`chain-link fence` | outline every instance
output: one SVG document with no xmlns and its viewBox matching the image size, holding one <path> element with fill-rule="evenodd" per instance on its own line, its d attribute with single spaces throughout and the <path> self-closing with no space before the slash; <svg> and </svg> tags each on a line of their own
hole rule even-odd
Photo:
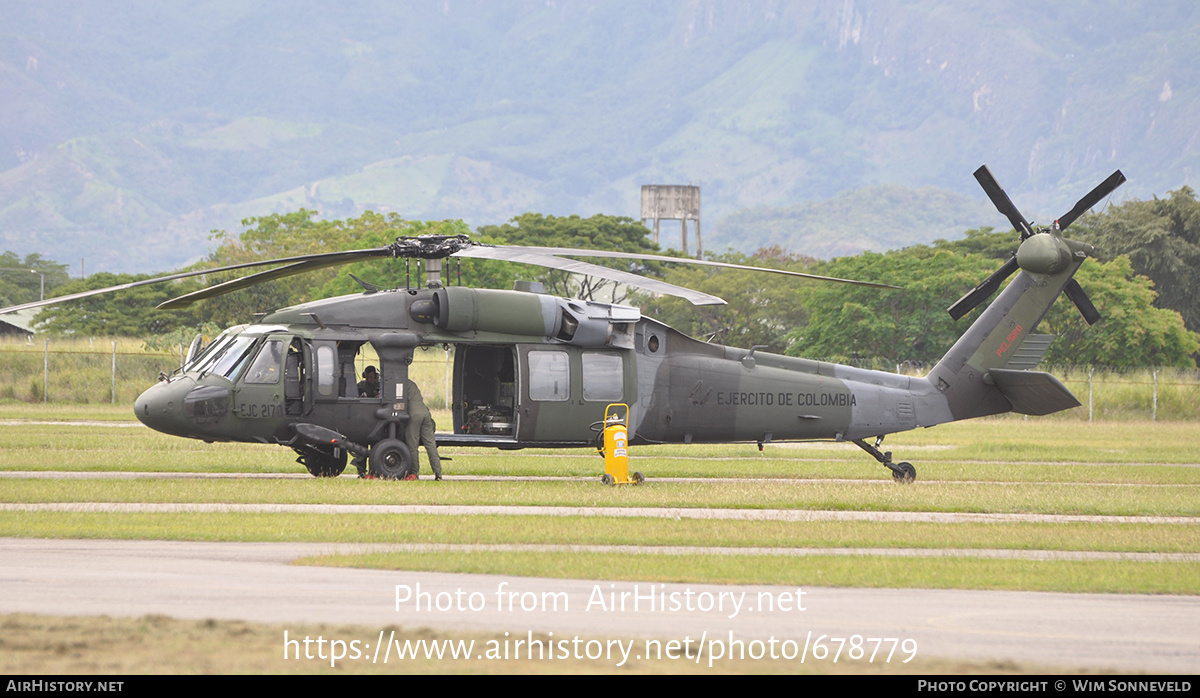
<svg viewBox="0 0 1200 698">
<path fill-rule="evenodd" d="M 57 341 L 44 339 L 37 342 L 0 344 L 0 400 L 32 402 L 80 403 L 132 402 L 145 388 L 154 383 L 160 371 L 169 371 L 180 364 L 179 354 L 145 351 L 124 340 L 71 340 Z"/>
<path fill-rule="evenodd" d="M 1200 369 L 1154 368 L 1124 369 L 1097 367 L 1051 367 L 1049 371 L 1060 379 L 1079 399 L 1083 406 L 1071 412 L 1089 420 L 1113 419 L 1200 420 Z"/>
</svg>

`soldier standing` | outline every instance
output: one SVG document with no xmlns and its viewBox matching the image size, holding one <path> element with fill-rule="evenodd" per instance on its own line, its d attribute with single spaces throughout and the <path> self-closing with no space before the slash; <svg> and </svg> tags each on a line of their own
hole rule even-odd
<svg viewBox="0 0 1200 698">
<path fill-rule="evenodd" d="M 418 445 L 424 445 L 430 465 L 436 480 L 442 480 L 442 471 L 435 438 L 435 423 L 418 387 L 411 379 L 405 379 L 405 388 L 408 407 L 409 420 L 406 431 L 405 440 L 413 458 L 413 479 L 419 471 L 419 462 Z"/>
</svg>

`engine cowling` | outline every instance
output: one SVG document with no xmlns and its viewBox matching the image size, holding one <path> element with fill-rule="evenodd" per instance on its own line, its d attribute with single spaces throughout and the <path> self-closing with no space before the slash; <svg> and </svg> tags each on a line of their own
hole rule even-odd
<svg viewBox="0 0 1200 698">
<path fill-rule="evenodd" d="M 460 287 L 438 288 L 430 298 L 414 301 L 409 308 L 410 317 L 419 322 L 432 324 L 439 329 L 452 332 L 482 332 L 524 336 L 588 347 L 623 346 L 629 343 L 633 325 L 641 317 L 636 308 L 585 301 L 571 300 L 530 292 Z"/>
</svg>

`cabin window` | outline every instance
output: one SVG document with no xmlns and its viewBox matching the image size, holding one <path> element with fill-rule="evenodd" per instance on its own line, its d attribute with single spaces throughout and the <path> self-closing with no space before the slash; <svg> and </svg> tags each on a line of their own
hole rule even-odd
<svg viewBox="0 0 1200 698">
<path fill-rule="evenodd" d="M 283 340 L 273 339 L 266 341 L 246 372 L 244 382 L 248 384 L 274 384 L 278 382 L 282 361 L 284 345 Z"/>
<path fill-rule="evenodd" d="M 560 351 L 530 351 L 528 355 L 529 373 L 529 395 L 532 400 L 549 401 L 567 401 L 570 393 L 570 378 L 568 353 Z"/>
<path fill-rule="evenodd" d="M 613 402 L 622 400 L 623 395 L 623 359 L 619 354 L 599 353 L 583 353 L 582 359 L 583 395 L 585 400 Z"/>
<path fill-rule="evenodd" d="M 347 398 L 358 398 L 379 399 L 384 389 L 384 368 L 376 351 L 370 342 L 355 342 L 343 340 L 338 343 L 338 351 L 342 365 L 339 389 L 339 396 Z M 364 371 L 369 366 L 376 369 L 376 378 L 374 384 L 370 386 Z"/>
<path fill-rule="evenodd" d="M 333 346 L 322 344 L 317 347 L 317 373 L 318 393 L 326 397 L 334 395 L 335 377 L 334 370 L 337 365 L 336 354 Z"/>
</svg>

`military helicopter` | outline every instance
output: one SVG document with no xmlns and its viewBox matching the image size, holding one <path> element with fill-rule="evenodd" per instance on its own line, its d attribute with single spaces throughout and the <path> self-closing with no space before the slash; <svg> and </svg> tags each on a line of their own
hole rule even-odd
<svg viewBox="0 0 1200 698">
<path fill-rule="evenodd" d="M 283 265 L 169 300 L 158 307 L 173 308 L 294 274 L 374 257 L 424 259 L 429 280 L 423 287 L 385 290 L 365 284 L 363 293 L 314 301 L 269 312 L 253 323 L 228 328 L 206 346 L 194 340 L 182 365 L 139 396 L 134 406 L 138 419 L 158 432 L 207 441 L 263 442 L 291 447 L 312 476 L 340 476 L 351 453 L 368 460 L 371 475 L 400 479 L 416 469 L 403 435 L 408 416 L 405 380 L 417 347 L 453 346 L 452 431 L 436 436 L 440 444 L 506 449 L 589 446 L 602 428 L 606 405 L 627 403 L 630 444 L 802 441 L 852 441 L 905 483 L 915 481 L 916 469 L 879 449 L 886 434 L 1004 412 L 1045 415 L 1081 404 L 1053 375 L 1029 370 L 1041 360 L 1053 336 L 1031 334 L 1060 294 L 1066 293 L 1091 325 L 1100 315 L 1073 276 L 1093 248 L 1062 236 L 1061 231 L 1126 180 L 1118 170 L 1049 227 L 1035 227 L 1023 217 L 984 165 L 974 174 L 991 200 L 1021 236 L 1013 258 L 948 309 L 956 320 L 989 298 L 1010 275 L 1020 272 L 925 377 L 913 377 L 835 364 L 701 342 L 644 315 L 631 306 L 549 296 L 534 286 L 505 290 L 442 285 L 442 260 L 459 257 L 515 261 L 604 277 L 658 293 L 677 295 L 699 305 L 724 303 L 715 296 L 563 256 L 628 258 L 755 269 L 711 261 L 577 249 L 484 245 L 463 235 L 403 237 L 384 247 L 286 258 L 167 276 L 1 309 L 2 313 L 196 275 L 273 264 Z M 355 358 L 369 346 L 379 358 L 379 396 L 363 398 L 356 387 Z M 883 287 L 887 285 L 769 269 L 760 271 Z"/>
</svg>

